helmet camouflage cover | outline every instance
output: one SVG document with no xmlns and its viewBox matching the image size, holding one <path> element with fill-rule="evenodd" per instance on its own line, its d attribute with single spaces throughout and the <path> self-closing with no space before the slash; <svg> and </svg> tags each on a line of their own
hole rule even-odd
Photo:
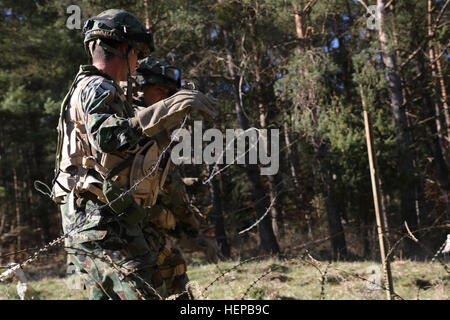
<svg viewBox="0 0 450 320">
<path fill-rule="evenodd" d="M 140 86 L 148 85 L 160 85 L 168 89 L 169 89 L 169 94 L 175 93 L 181 86 L 181 73 L 179 69 L 175 67 L 164 61 L 155 58 L 150 56 L 138 61 L 138 67 L 135 72 L 135 78 Z"/>
<path fill-rule="evenodd" d="M 152 33 L 147 31 L 143 24 L 133 15 L 125 11 L 117 9 L 109 9 L 87 20 L 84 25 L 83 32 L 85 35 L 84 43 L 86 48 L 88 47 L 88 43 L 97 39 L 111 39 L 120 42 L 128 43 L 132 47 L 140 52 L 139 57 L 142 58 L 149 55 L 154 49 L 153 37 Z"/>
</svg>

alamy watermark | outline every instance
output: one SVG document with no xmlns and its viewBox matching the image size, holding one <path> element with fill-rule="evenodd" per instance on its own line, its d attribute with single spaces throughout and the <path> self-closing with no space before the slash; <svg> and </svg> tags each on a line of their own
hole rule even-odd
<svg viewBox="0 0 450 320">
<path fill-rule="evenodd" d="M 172 135 L 172 140 L 177 141 L 182 137 L 182 141 L 172 147 L 171 156 L 172 162 L 177 165 L 182 164 L 200 164 L 204 163 L 209 165 L 224 164 L 261 164 L 261 175 L 273 175 L 277 173 L 279 169 L 279 129 L 270 129 L 270 140 L 269 138 L 267 129 L 263 129 L 251 128 L 246 130 L 238 129 L 226 129 L 225 133 L 226 137 L 225 140 L 221 131 L 215 128 L 207 129 L 203 134 L 202 121 L 194 121 L 193 134 L 193 138 L 189 131 L 183 128 L 174 131 Z M 210 143 L 203 148 L 203 142 L 210 142 Z M 270 141 L 270 155 L 268 146 L 269 145 L 268 140 Z"/>
<path fill-rule="evenodd" d="M 66 21 L 66 25 L 68 29 L 72 30 L 77 29 L 81 29 L 81 8 L 77 5 L 71 5 L 67 7 L 66 12 L 69 16 Z M 380 30 L 381 12 L 380 6 L 375 5 L 371 5 L 367 7 L 367 14 L 371 15 L 367 18 L 367 27 L 371 30 Z"/>
<path fill-rule="evenodd" d="M 172 139 L 178 141 L 182 136 L 182 141 L 173 147 L 171 153 L 171 159 L 174 164 L 200 164 L 215 165 L 227 163 L 227 167 L 232 164 L 261 164 L 261 175 L 273 175 L 277 173 L 279 169 L 279 129 L 270 129 L 270 156 L 269 153 L 268 142 L 269 138 L 267 129 L 261 129 L 251 128 L 247 130 L 237 129 L 226 129 L 226 144 L 224 148 L 224 138 L 222 132 L 217 129 L 208 129 L 203 133 L 201 121 L 194 121 L 193 138 L 188 130 L 184 129 L 178 129 L 172 134 Z M 67 7 L 66 12 L 69 16 L 66 21 L 66 25 L 70 30 L 81 29 L 81 8 L 76 5 L 71 5 Z M 203 142 L 210 142 L 203 150 Z M 235 140 L 237 152 L 235 156 Z M 248 157 L 248 163 L 245 162 Z"/>
<path fill-rule="evenodd" d="M 367 20 L 367 27 L 371 30 L 379 30 L 381 25 L 381 10 L 380 6 L 375 5 L 371 5 L 367 7 L 367 13 L 371 15 L 370 16 Z"/>
<path fill-rule="evenodd" d="M 79 6 L 75 5 L 71 5 L 67 7 L 66 12 L 66 13 L 70 15 L 67 19 L 66 21 L 66 25 L 68 29 L 72 30 L 77 29 L 81 29 L 81 9 Z"/>
</svg>

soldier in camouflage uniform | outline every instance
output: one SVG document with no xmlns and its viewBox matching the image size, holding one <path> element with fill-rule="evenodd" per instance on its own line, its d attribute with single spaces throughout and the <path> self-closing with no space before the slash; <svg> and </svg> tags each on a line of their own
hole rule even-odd
<svg viewBox="0 0 450 320">
<path fill-rule="evenodd" d="M 161 161 L 162 155 L 156 144 L 147 140 L 165 130 L 175 129 L 181 122 L 184 116 L 192 110 L 196 110 L 209 119 L 216 114 L 214 107 L 217 102 L 197 91 L 181 90 L 171 97 L 136 112 L 125 96 L 118 83 L 127 79 L 134 70 L 138 57 L 146 56 L 154 49 L 152 36 L 134 16 L 124 11 L 111 9 L 89 19 L 84 26 L 86 52 L 92 57 L 92 65 L 82 66 L 61 106 L 60 118 L 58 126 L 58 142 L 53 195 L 55 200 L 61 207 L 63 230 L 68 236 L 65 242 L 70 263 L 74 264 L 84 281 L 90 299 L 153 299 L 168 297 L 168 292 L 160 268 L 165 256 L 164 246 L 157 233 L 152 244 L 146 241 L 141 226 L 150 213 L 150 209 L 155 203 L 159 187 L 163 185 L 168 166 Z"/>
<path fill-rule="evenodd" d="M 151 244 L 153 240 L 155 230 L 158 235 L 167 234 L 179 240 L 184 248 L 199 251 L 203 251 L 210 262 L 217 262 L 219 254 L 218 247 L 214 242 L 207 238 L 199 231 L 201 214 L 197 208 L 191 204 L 185 185 L 176 167 L 172 165 L 169 172 L 164 185 L 159 191 L 157 202 L 150 210 L 151 213 L 143 227 L 144 235 Z M 137 87 L 139 100 L 136 104 L 142 107 L 148 106 L 175 94 L 181 87 L 181 74 L 179 70 L 166 62 L 150 56 L 139 61 L 134 77 Z M 175 294 L 183 291 L 188 281 L 186 273 L 186 264 L 179 249 L 169 246 L 169 242 L 165 238 L 167 256 L 160 268 L 170 294 Z M 154 137 L 161 149 L 166 146 L 169 139 L 167 130 L 163 131 Z"/>
</svg>

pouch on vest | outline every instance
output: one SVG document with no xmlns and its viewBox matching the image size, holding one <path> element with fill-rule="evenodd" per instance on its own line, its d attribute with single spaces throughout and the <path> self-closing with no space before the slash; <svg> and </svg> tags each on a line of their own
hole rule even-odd
<svg viewBox="0 0 450 320">
<path fill-rule="evenodd" d="M 83 168 L 83 158 L 88 157 L 92 155 L 91 149 L 89 145 L 86 130 L 84 123 L 84 114 L 81 102 L 81 94 L 82 90 L 87 83 L 92 80 L 92 74 L 84 72 L 78 74 L 69 92 L 66 96 L 62 104 L 60 114 L 60 118 L 58 126 L 58 132 L 57 163 L 56 167 L 57 171 L 54 181 L 53 191 L 54 201 L 58 203 L 63 196 L 67 194 L 76 187 L 79 183 L 84 184 L 83 180 L 87 172 L 86 168 Z"/>
<path fill-rule="evenodd" d="M 117 152 L 115 153 L 106 153 L 102 154 L 100 163 L 105 169 L 109 171 L 114 169 L 121 165 L 125 161 L 129 158 L 134 156 L 130 153 L 128 154 L 126 153 L 121 153 Z M 130 166 L 128 165 L 119 171 L 115 170 L 118 171 L 115 175 L 111 177 L 111 180 L 115 182 L 123 188 L 129 188 L 129 182 Z M 105 175 L 102 176 L 105 177 Z"/>
<path fill-rule="evenodd" d="M 109 207 L 118 215 L 119 219 L 121 219 L 130 225 L 135 225 L 141 222 L 146 216 L 145 210 L 137 205 L 133 198 L 129 193 L 122 195 L 125 191 L 124 189 L 120 188 L 120 186 L 113 182 L 109 179 L 105 179 L 103 185 L 103 193 L 108 202 Z"/>
<path fill-rule="evenodd" d="M 176 227 L 176 219 L 172 212 L 163 206 L 157 204 L 148 209 L 148 221 L 154 224 L 155 226 L 169 230 L 174 230 Z"/>
<path fill-rule="evenodd" d="M 143 207 L 153 206 L 156 202 L 158 191 L 160 186 L 161 168 L 154 168 L 158 162 L 160 154 L 156 141 L 150 140 L 135 154 L 133 163 L 132 164 L 130 172 L 130 185 L 132 189 L 132 194 L 137 203 Z"/>
</svg>

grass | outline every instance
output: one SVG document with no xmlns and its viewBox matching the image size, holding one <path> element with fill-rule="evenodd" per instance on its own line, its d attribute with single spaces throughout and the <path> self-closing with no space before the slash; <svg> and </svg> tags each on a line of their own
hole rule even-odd
<svg viewBox="0 0 450 320">
<path fill-rule="evenodd" d="M 367 280 L 375 279 L 379 276 L 383 277 L 380 271 L 381 265 L 373 262 L 337 262 L 333 263 L 292 260 L 281 261 L 272 259 L 262 261 L 246 263 L 241 265 L 217 279 L 223 272 L 236 266 L 238 262 L 223 262 L 217 265 L 208 264 L 188 266 L 188 273 L 194 294 L 197 299 L 269 299 L 273 300 L 284 299 L 309 300 L 325 299 L 334 300 L 344 299 L 349 300 L 377 300 L 386 299 L 385 291 L 370 284 Z M 391 263 L 395 292 L 404 299 L 411 300 L 448 300 L 450 291 L 450 276 L 439 263 L 432 263 L 401 260 Z M 85 291 L 81 290 L 69 290 L 66 284 L 67 279 L 63 277 L 47 277 L 28 282 L 38 294 L 39 299 L 61 300 L 72 299 L 86 299 Z M 16 282 L 0 284 L 0 299 L 19 299 L 16 290 Z M 214 284 L 205 289 L 215 279 Z"/>
</svg>

